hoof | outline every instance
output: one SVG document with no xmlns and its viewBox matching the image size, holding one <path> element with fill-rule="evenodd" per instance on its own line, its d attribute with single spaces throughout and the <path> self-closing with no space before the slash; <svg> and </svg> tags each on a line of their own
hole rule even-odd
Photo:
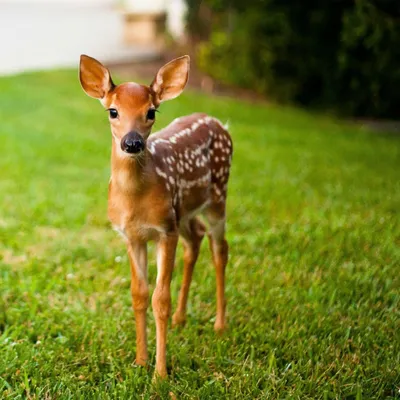
<svg viewBox="0 0 400 400">
<path fill-rule="evenodd" d="M 167 370 L 165 369 L 166 370 L 162 369 L 164 370 L 156 371 L 154 372 L 152 380 L 155 383 L 166 380 L 168 377 Z"/>
<path fill-rule="evenodd" d="M 215 332 L 220 335 L 226 330 L 226 324 L 223 322 L 217 322 L 219 321 L 215 322 L 214 327 Z"/>
<path fill-rule="evenodd" d="M 135 361 L 135 364 L 139 366 L 146 367 L 147 365 L 147 357 L 145 358 L 141 357 L 137 357 Z"/>
<path fill-rule="evenodd" d="M 186 316 L 181 314 L 175 313 L 172 318 L 172 327 L 184 326 L 186 323 Z"/>
</svg>

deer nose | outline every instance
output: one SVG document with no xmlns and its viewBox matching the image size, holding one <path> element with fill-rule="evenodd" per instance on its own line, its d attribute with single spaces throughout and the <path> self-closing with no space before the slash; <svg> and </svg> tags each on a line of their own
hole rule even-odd
<svg viewBox="0 0 400 400">
<path fill-rule="evenodd" d="M 131 154 L 137 154 L 143 151 L 145 147 L 145 144 L 143 139 L 139 133 L 135 132 L 131 132 L 124 136 L 124 137 L 121 141 L 121 149 L 125 152 Z"/>
<path fill-rule="evenodd" d="M 141 152 L 144 148 L 144 145 L 142 141 L 138 140 L 133 140 L 129 138 L 129 139 L 126 140 L 124 144 L 125 149 L 124 150 L 128 153 L 137 153 Z"/>
</svg>

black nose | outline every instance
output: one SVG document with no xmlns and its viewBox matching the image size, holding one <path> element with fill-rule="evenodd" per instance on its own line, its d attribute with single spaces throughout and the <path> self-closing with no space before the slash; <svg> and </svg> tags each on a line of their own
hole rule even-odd
<svg viewBox="0 0 400 400">
<path fill-rule="evenodd" d="M 127 139 L 124 143 L 124 147 L 125 147 L 124 151 L 125 151 L 128 153 L 138 153 L 144 150 L 144 145 L 142 141 L 141 140 L 137 140 Z"/>
<path fill-rule="evenodd" d="M 128 134 L 123 138 L 121 142 L 121 146 L 122 150 L 130 154 L 135 154 L 139 153 L 143 151 L 145 147 L 145 144 L 143 139 L 137 132 L 133 132 Z"/>
</svg>

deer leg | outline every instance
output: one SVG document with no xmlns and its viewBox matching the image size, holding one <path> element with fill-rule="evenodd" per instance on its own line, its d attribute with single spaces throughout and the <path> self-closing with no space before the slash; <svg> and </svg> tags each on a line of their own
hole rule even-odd
<svg viewBox="0 0 400 400">
<path fill-rule="evenodd" d="M 146 313 L 148 305 L 148 300 L 149 294 L 147 278 L 147 247 L 146 243 L 135 243 L 128 243 L 128 252 L 131 270 L 131 286 L 132 302 L 135 316 L 136 328 L 136 364 L 141 365 L 145 365 L 148 359 L 146 325 Z"/>
<path fill-rule="evenodd" d="M 217 216 L 210 213 L 206 215 L 210 225 L 210 230 L 208 235 L 212 257 L 216 272 L 216 299 L 217 307 L 216 320 L 214 326 L 215 332 L 220 332 L 224 331 L 226 325 L 225 318 L 226 301 L 225 298 L 225 271 L 228 259 L 228 244 L 225 238 L 225 217 Z"/>
<path fill-rule="evenodd" d="M 156 287 L 153 294 L 152 299 L 153 312 L 155 317 L 156 327 L 156 362 L 155 375 L 163 378 L 167 376 L 166 361 L 166 347 L 168 320 L 171 309 L 171 301 L 170 286 L 174 264 L 178 237 L 177 233 L 173 233 L 161 237 L 157 244 L 157 278 Z"/>
<path fill-rule="evenodd" d="M 194 268 L 196 262 L 200 251 L 200 246 L 206 230 L 202 222 L 196 218 L 193 218 L 179 231 L 183 239 L 184 251 L 184 266 L 182 286 L 181 287 L 178 300 L 177 308 L 172 318 L 173 326 L 184 325 L 186 321 L 186 312 L 188 296 Z"/>
</svg>

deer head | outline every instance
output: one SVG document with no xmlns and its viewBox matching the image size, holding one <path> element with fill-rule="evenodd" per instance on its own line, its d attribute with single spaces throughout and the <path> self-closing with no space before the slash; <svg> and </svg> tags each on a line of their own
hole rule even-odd
<svg viewBox="0 0 400 400">
<path fill-rule="evenodd" d="M 150 86 L 143 85 L 132 82 L 115 85 L 111 77 L 110 71 L 98 61 L 86 55 L 81 55 L 80 62 L 80 80 L 82 87 L 86 94 L 99 100 L 108 112 L 112 135 L 122 155 L 133 157 L 140 155 L 146 147 L 146 141 L 151 132 L 155 119 L 156 111 L 162 102 L 175 98 L 181 94 L 188 80 L 190 61 L 189 56 L 183 56 L 172 61 L 161 67 Z"/>
</svg>

